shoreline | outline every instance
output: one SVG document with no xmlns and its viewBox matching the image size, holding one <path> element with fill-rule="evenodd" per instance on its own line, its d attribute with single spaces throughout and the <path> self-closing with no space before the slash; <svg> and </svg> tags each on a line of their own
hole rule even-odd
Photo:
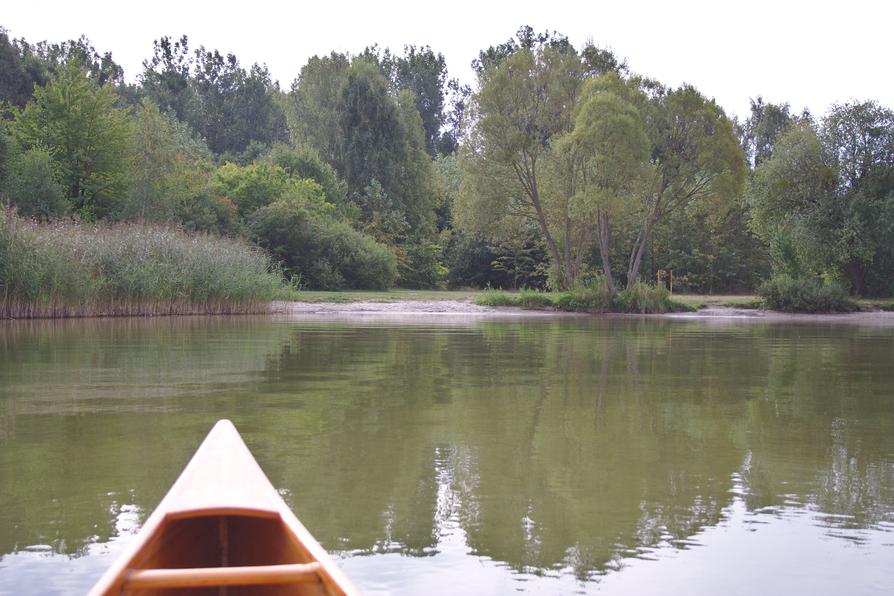
<svg viewBox="0 0 894 596">
<path fill-rule="evenodd" d="M 270 314 L 292 318 L 344 318 L 433 316 L 437 317 L 526 318 L 599 316 L 615 318 L 640 318 L 743 323 L 756 322 L 844 324 L 882 327 L 894 327 L 894 312 L 880 310 L 849 313 L 822 314 L 788 313 L 767 310 L 712 306 L 692 312 L 654 314 L 569 312 L 550 309 L 527 309 L 509 306 L 493 307 L 476 305 L 470 301 L 442 300 L 406 300 L 389 302 L 356 301 L 350 302 L 311 302 L 279 301 L 271 303 Z"/>
</svg>

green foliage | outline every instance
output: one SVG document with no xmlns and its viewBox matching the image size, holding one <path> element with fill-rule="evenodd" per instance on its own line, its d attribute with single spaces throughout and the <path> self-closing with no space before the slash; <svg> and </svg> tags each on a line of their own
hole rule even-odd
<svg viewBox="0 0 894 596">
<path fill-rule="evenodd" d="M 147 96 L 164 110 L 174 113 L 177 118 L 186 122 L 203 136 L 211 150 L 217 154 L 225 154 L 232 160 L 254 145 L 267 146 L 278 140 L 285 140 L 287 132 L 286 119 L 275 98 L 279 88 L 271 79 L 266 67 L 256 63 L 247 69 L 243 68 L 235 55 L 207 49 L 201 46 L 191 54 L 187 36 L 173 42 L 166 36 L 154 42 L 154 56 L 145 62 L 141 78 L 142 86 Z"/>
<path fill-rule="evenodd" d="M 293 197 L 286 197 L 258 210 L 251 218 L 250 230 L 257 243 L 266 249 L 282 264 L 285 271 L 293 280 L 310 289 L 385 289 L 396 281 L 397 268 L 396 259 L 392 252 L 369 236 L 355 230 L 347 223 L 322 216 L 311 211 L 299 200 Z"/>
<path fill-rule="evenodd" d="M 788 312 L 810 313 L 851 312 L 858 309 L 857 304 L 849 298 L 846 289 L 835 283 L 822 281 L 813 277 L 795 277 L 785 274 L 776 274 L 759 287 L 759 294 L 770 309 Z"/>
<path fill-rule="evenodd" d="M 233 236 L 242 231 L 244 227 L 240 218 L 237 206 L 230 199 L 215 192 L 203 177 L 199 176 L 199 180 L 193 181 L 200 186 L 194 193 L 186 197 L 177 205 L 176 218 L 185 229 L 192 231 L 204 232 L 209 234 Z"/>
<path fill-rule="evenodd" d="M 282 290 L 282 277 L 272 271 L 269 257 L 240 241 L 204 235 L 187 234 L 172 228 L 137 224 L 87 226 L 71 223 L 38 224 L 7 212 L 0 222 L 0 313 L 7 318 L 205 313 L 264 312 L 270 300 Z"/>
<path fill-rule="evenodd" d="M 748 209 L 739 201 L 731 201 L 728 206 L 717 204 L 708 209 L 692 209 L 678 212 L 668 217 L 666 224 L 655 231 L 644 266 L 645 270 L 652 272 L 648 279 L 654 279 L 656 270 L 673 271 L 674 287 L 675 292 L 714 294 L 751 292 L 770 272 L 770 259 L 767 248 L 762 241 L 753 234 L 748 225 Z"/>
<path fill-rule="evenodd" d="M 266 159 L 285 170 L 290 177 L 297 179 L 309 179 L 320 185 L 323 190 L 326 201 L 344 209 L 347 201 L 347 186 L 338 176 L 334 169 L 329 164 L 322 160 L 314 150 L 308 147 L 293 148 L 282 143 L 278 143 L 273 145 Z"/>
<path fill-rule="evenodd" d="M 555 306 L 554 299 L 550 294 L 534 290 L 522 290 L 518 292 L 509 292 L 488 288 L 475 298 L 475 304 L 482 306 L 512 306 L 532 309 L 549 308 Z"/>
<path fill-rule="evenodd" d="M 407 288 L 428 289 L 442 288 L 448 271 L 441 261 L 442 253 L 441 245 L 423 240 L 415 240 L 397 248 L 398 268 L 398 286 Z"/>
<path fill-rule="evenodd" d="M 352 194 L 361 191 L 373 178 L 384 184 L 386 192 L 398 196 L 398 167 L 404 156 L 404 133 L 397 105 L 389 95 L 387 82 L 373 66 L 361 60 L 355 60 L 348 72 L 338 98 L 338 121 L 340 132 L 338 151 L 338 167 Z"/>
<path fill-rule="evenodd" d="M 11 39 L 6 30 L 0 27 L 0 102 L 9 102 L 12 106 L 23 107 L 31 97 L 34 87 L 45 84 L 49 77 L 46 66 L 35 53 L 31 45 L 23 39 Z"/>
<path fill-rule="evenodd" d="M 3 187 L 3 193 L 16 207 L 20 215 L 49 221 L 64 215 L 70 210 L 70 204 L 64 197 L 62 188 L 56 180 L 56 175 L 52 157 L 45 149 L 34 147 L 11 159 Z"/>
<path fill-rule="evenodd" d="M 816 131 L 810 121 L 802 121 L 781 135 L 771 157 L 757 168 L 747 194 L 754 230 L 769 242 L 780 228 L 795 239 L 798 256 L 811 271 L 847 276 L 852 292 L 860 294 L 872 288 L 884 287 L 894 272 L 890 238 L 894 226 L 894 112 L 870 102 L 834 106 Z"/>
<path fill-rule="evenodd" d="M 249 216 L 257 210 L 283 198 L 293 199 L 309 210 L 323 214 L 333 213 L 334 208 L 326 199 L 322 187 L 314 181 L 293 178 L 283 167 L 266 162 L 259 162 L 246 166 L 241 166 L 231 163 L 227 163 L 216 170 L 213 177 L 212 186 L 215 192 L 230 199 L 237 205 L 242 216 Z"/>
<path fill-rule="evenodd" d="M 120 211 L 120 217 L 127 219 L 147 219 L 157 221 L 168 221 L 173 218 L 178 198 L 184 194 L 183 181 L 177 171 L 179 164 L 178 148 L 173 126 L 154 104 L 145 99 L 135 114 L 133 130 L 134 136 L 134 164 L 129 180 L 130 189 Z"/>
<path fill-rule="evenodd" d="M 132 144 L 131 124 L 127 112 L 116 107 L 117 97 L 109 86 L 100 86 L 77 65 L 67 64 L 46 86 L 35 88 L 33 100 L 16 116 L 13 133 L 20 146 L 25 150 L 35 147 L 45 148 L 53 157 L 59 181 L 75 210 L 88 219 L 113 215 L 118 211 L 126 193 L 131 160 Z"/>
<path fill-rule="evenodd" d="M 638 282 L 621 291 L 616 298 L 616 304 L 620 312 L 648 314 L 657 314 L 681 310 L 680 305 L 672 301 L 668 290 L 662 286 L 656 286 Z"/>
<path fill-rule="evenodd" d="M 580 288 L 562 292 L 558 296 L 556 300 L 556 306 L 559 310 L 575 312 L 611 312 L 615 306 L 615 299 L 612 292 L 608 290 L 608 286 L 603 285 L 585 288 Z"/>
<path fill-rule="evenodd" d="M 745 125 L 743 143 L 748 163 L 756 167 L 771 157 L 776 143 L 780 135 L 794 123 L 794 119 L 790 113 L 790 108 L 788 104 L 779 104 L 765 103 L 762 97 L 750 100 L 750 109 L 751 113 Z"/>
<path fill-rule="evenodd" d="M 525 308 L 555 308 L 559 310 L 574 312 L 608 312 L 654 314 L 692 310 L 687 306 L 673 300 L 666 288 L 639 283 L 617 293 L 611 292 L 604 280 L 588 287 L 569 290 L 556 294 L 552 294 L 531 290 L 524 290 L 514 293 L 490 289 L 486 290 L 476 298 L 475 303 L 484 306 L 515 306 Z"/>
<path fill-rule="evenodd" d="M 367 48 L 362 57 L 373 61 L 379 68 L 383 75 L 398 92 L 407 91 L 412 94 L 415 108 L 420 116 L 424 132 L 426 152 L 433 158 L 436 154 L 436 146 L 440 137 L 442 127 L 445 122 L 444 105 L 445 101 L 444 90 L 447 79 L 446 61 L 441 53 L 436 54 L 429 46 L 419 47 L 411 45 L 404 47 L 404 56 L 399 56 L 391 53 L 387 48 L 381 53 L 377 47 Z"/>
<path fill-rule="evenodd" d="M 185 122 L 189 120 L 193 109 L 193 91 L 190 85 L 192 63 L 187 36 L 183 35 L 179 40 L 173 41 L 167 36 L 153 41 L 153 57 L 143 62 L 144 70 L 140 76 L 141 90 L 146 97 L 165 111 L 172 114 L 179 120 Z"/>
<path fill-rule="evenodd" d="M 339 168 L 341 140 L 340 136 L 339 109 L 342 89 L 350 66 L 349 57 L 343 54 L 333 52 L 327 57 L 314 56 L 303 66 L 297 79 L 293 82 L 289 96 L 286 112 L 291 139 L 294 145 L 312 147 L 318 151 L 323 159 L 332 166 Z"/>
</svg>

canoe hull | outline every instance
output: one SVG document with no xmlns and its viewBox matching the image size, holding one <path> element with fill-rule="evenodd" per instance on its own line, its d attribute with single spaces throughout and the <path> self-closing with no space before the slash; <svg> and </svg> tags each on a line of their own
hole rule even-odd
<svg viewBox="0 0 894 596">
<path fill-rule="evenodd" d="M 222 419 L 212 430 L 174 485 L 147 521 L 133 543 L 90 592 L 92 596 L 127 593 L 144 594 L 251 594 L 350 595 L 359 594 L 282 500 L 251 455 L 232 423 Z"/>
</svg>

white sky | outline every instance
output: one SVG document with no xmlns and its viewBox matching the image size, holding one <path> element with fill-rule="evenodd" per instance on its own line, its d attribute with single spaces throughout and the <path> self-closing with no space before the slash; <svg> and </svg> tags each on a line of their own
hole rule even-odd
<svg viewBox="0 0 894 596">
<path fill-rule="evenodd" d="M 796 111 L 808 106 L 815 115 L 822 115 L 831 103 L 870 98 L 894 108 L 894 46 L 891 42 L 894 3 L 889 0 L 791 0 L 749 0 L 734 2 L 719 0 L 583 0 L 579 2 L 552 0 L 499 2 L 455 0 L 441 2 L 349 0 L 300 2 L 155 0 L 137 4 L 118 1 L 84 0 L 77 2 L 7 2 L 0 15 L 0 24 L 14 36 L 32 41 L 61 41 L 85 34 L 100 52 L 110 51 L 133 81 L 151 53 L 153 38 L 188 34 L 192 48 L 200 45 L 236 54 L 245 67 L 256 61 L 266 63 L 275 79 L 287 89 L 308 57 L 333 50 L 357 52 L 374 43 L 401 51 L 404 44 L 429 45 L 446 56 L 450 75 L 471 83 L 474 77 L 469 65 L 480 49 L 505 41 L 524 23 L 537 30 L 556 30 L 567 35 L 578 48 L 589 38 L 627 59 L 632 70 L 672 85 L 690 82 L 733 114 L 747 115 L 749 98 L 760 94 L 771 102 L 789 102 Z"/>
</svg>

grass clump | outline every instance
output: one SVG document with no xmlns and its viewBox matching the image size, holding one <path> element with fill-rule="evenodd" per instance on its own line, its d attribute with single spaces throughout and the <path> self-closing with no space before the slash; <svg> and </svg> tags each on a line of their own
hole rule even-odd
<svg viewBox="0 0 894 596">
<path fill-rule="evenodd" d="M 851 312 L 859 309 L 856 302 L 849 297 L 847 291 L 839 284 L 824 282 L 818 279 L 802 277 L 794 277 L 784 274 L 776 274 L 759 287 L 759 293 L 768 308 L 784 312 L 807 313 Z"/>
<path fill-rule="evenodd" d="M 511 306 L 531 309 L 546 308 L 550 308 L 555 306 L 554 299 L 550 294 L 540 291 L 524 289 L 516 293 L 492 289 L 488 288 L 475 298 L 475 304 L 482 306 Z"/>
<path fill-rule="evenodd" d="M 639 283 L 613 295 L 604 284 L 552 294 L 530 290 L 523 290 L 517 293 L 488 289 L 476 298 L 475 303 L 484 306 L 512 306 L 532 309 L 551 308 L 571 312 L 601 312 L 655 314 L 694 310 L 690 306 L 674 301 L 666 288 Z"/>
<path fill-rule="evenodd" d="M 93 225 L 65 222 L 40 224 L 6 212 L 0 220 L 0 316 L 7 318 L 192 314 L 266 312 L 271 300 L 284 292 L 282 276 L 272 268 L 269 258 L 260 250 L 237 240 L 204 234 L 189 234 L 171 227 L 132 223 Z"/>
<path fill-rule="evenodd" d="M 619 312 L 649 314 L 659 314 L 689 310 L 687 306 L 673 300 L 668 289 L 662 286 L 655 286 L 639 282 L 630 287 L 626 288 L 619 293 L 615 300 Z"/>
</svg>

